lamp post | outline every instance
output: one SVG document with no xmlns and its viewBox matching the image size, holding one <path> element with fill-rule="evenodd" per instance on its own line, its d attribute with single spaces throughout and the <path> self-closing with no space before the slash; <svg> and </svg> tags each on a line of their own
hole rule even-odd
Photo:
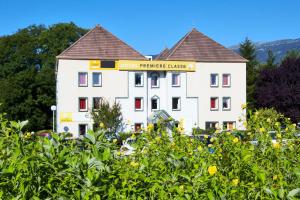
<svg viewBox="0 0 300 200">
<path fill-rule="evenodd" d="M 57 109 L 55 105 L 53 105 L 52 104 L 51 109 L 53 113 L 53 134 L 55 130 L 55 113 L 54 113 L 56 110 Z"/>
</svg>

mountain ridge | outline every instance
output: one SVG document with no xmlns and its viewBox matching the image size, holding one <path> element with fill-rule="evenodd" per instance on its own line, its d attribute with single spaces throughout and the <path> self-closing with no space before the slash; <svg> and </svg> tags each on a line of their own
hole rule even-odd
<svg viewBox="0 0 300 200">
<path fill-rule="evenodd" d="M 271 50 L 274 54 L 276 58 L 276 62 L 280 62 L 281 59 L 285 56 L 288 51 L 295 50 L 300 52 L 300 38 L 295 38 L 297 39 L 284 39 L 271 41 L 263 42 L 254 42 L 254 44 L 256 48 L 257 60 L 261 62 L 265 62 L 267 59 L 268 55 L 268 51 Z M 234 45 L 227 48 L 231 49 L 236 52 L 239 53 L 239 45 Z"/>
</svg>

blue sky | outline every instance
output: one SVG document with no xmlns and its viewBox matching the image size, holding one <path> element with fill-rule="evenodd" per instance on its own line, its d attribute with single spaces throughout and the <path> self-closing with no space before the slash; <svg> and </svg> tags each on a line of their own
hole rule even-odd
<svg viewBox="0 0 300 200">
<path fill-rule="evenodd" d="M 154 54 L 166 47 L 170 47 L 186 33 L 194 27 L 200 31 L 226 46 L 234 45 L 239 43 L 247 37 L 254 41 L 270 41 L 278 39 L 295 38 L 300 38 L 300 0 L 254 0 L 250 1 L 236 0 L 154 0 L 70 0 L 25 0 L 0 0 L 0 35 L 7 35 L 16 32 L 19 28 L 23 28 L 33 24 L 41 24 L 50 25 L 55 23 L 72 21 L 79 26 L 86 28 L 93 28 L 97 23 L 101 25 L 145 55 L 146 54 Z"/>
</svg>

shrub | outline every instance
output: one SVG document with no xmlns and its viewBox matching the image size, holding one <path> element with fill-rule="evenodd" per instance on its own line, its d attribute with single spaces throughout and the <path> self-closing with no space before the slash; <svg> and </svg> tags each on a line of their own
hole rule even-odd
<svg viewBox="0 0 300 200">
<path fill-rule="evenodd" d="M 1 148 L 0 159 L 0 199 L 7 199 L 114 199 L 268 199 L 291 199 L 299 197 L 300 193 L 299 185 L 300 181 L 300 150 L 299 141 L 292 135 L 297 131 L 294 125 L 287 123 L 285 133 L 291 139 L 285 141 L 283 137 L 278 138 L 275 146 L 264 133 L 274 129 L 267 119 L 254 117 L 255 113 L 247 125 L 252 128 L 246 132 L 257 136 L 258 144 L 254 145 L 248 141 L 243 141 L 230 132 L 224 133 L 216 133 L 216 137 L 212 138 L 209 146 L 199 140 L 174 132 L 171 139 L 163 128 L 158 128 L 159 132 L 150 129 L 138 135 L 133 134 L 132 137 L 136 137 L 135 153 L 124 157 L 115 143 L 107 141 L 102 130 L 94 132 L 90 130 L 83 140 L 67 140 L 62 136 L 54 134 L 52 139 L 35 137 L 28 133 L 22 133 L 22 123 L 10 122 L 0 115 L 0 144 Z M 276 129 L 277 133 L 281 133 L 280 129 Z"/>
</svg>

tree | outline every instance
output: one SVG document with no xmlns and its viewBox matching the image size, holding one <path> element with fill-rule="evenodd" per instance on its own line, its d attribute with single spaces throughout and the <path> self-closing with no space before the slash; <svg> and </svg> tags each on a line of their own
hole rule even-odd
<svg viewBox="0 0 300 200">
<path fill-rule="evenodd" d="M 272 51 L 273 50 L 268 50 L 268 55 L 266 64 L 266 68 L 273 69 L 277 67 L 277 64 L 275 63 L 276 57 Z"/>
<path fill-rule="evenodd" d="M 123 119 L 121 110 L 121 106 L 119 103 L 115 102 L 111 105 L 108 101 L 104 100 L 101 100 L 99 104 L 99 109 L 93 109 L 91 113 L 94 123 L 94 129 L 98 130 L 96 129 L 102 128 L 106 129 L 108 134 L 110 134 L 114 136 L 114 138 L 117 138 L 117 132 L 121 130 L 123 125 Z"/>
<path fill-rule="evenodd" d="M 255 84 L 257 76 L 257 70 L 258 62 L 256 59 L 256 51 L 255 46 L 252 42 L 252 41 L 247 38 L 246 37 L 245 41 L 240 44 L 240 49 L 239 47 L 240 55 L 249 61 L 247 62 L 246 66 L 247 80 L 247 100 L 248 108 L 254 108 L 255 104 L 254 94 L 255 88 Z"/>
<path fill-rule="evenodd" d="M 0 112 L 6 112 L 10 120 L 30 120 L 25 129 L 33 131 L 44 129 L 50 129 L 52 125 L 52 114 L 50 108 L 51 105 L 55 104 L 55 70 L 56 56 L 85 33 L 86 30 L 78 27 L 72 23 L 62 23 L 47 27 L 40 25 L 33 25 L 18 31 L 14 34 L 0 37 L 0 104 Z"/>
<path fill-rule="evenodd" d="M 259 79 L 257 83 L 256 98 L 258 107 L 267 107 L 269 108 L 274 107 L 278 111 L 282 113 L 293 121 L 296 122 L 300 121 L 300 61 L 300 57 L 286 57 L 278 68 L 272 69 L 265 69 L 261 71 Z"/>
</svg>

